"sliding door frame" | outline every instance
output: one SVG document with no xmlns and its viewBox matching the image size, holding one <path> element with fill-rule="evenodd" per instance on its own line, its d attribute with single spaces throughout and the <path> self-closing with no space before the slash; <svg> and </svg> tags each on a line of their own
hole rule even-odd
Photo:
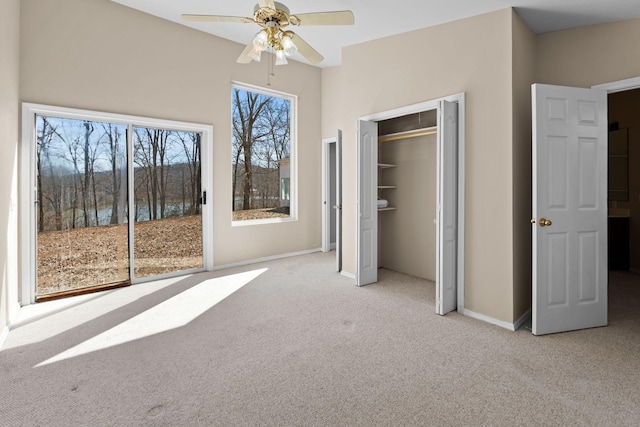
<svg viewBox="0 0 640 427">
<path fill-rule="evenodd" d="M 37 294 L 36 211 L 37 190 L 36 185 L 36 115 L 81 120 L 86 120 L 126 125 L 129 130 L 127 138 L 127 147 L 128 159 L 132 159 L 132 127 L 145 127 L 167 129 L 188 132 L 196 132 L 201 134 L 201 171 L 202 191 L 207 193 L 208 204 L 202 204 L 203 268 L 136 279 L 134 276 L 131 282 L 138 283 L 168 277 L 182 275 L 197 271 L 212 271 L 214 265 L 213 242 L 213 161 L 212 157 L 213 145 L 213 125 L 158 119 L 61 107 L 30 103 L 22 103 L 22 132 L 20 152 L 20 174 L 18 216 L 20 220 L 19 230 L 20 260 L 21 305 L 27 305 L 35 302 Z M 131 194 L 133 183 L 131 178 L 133 169 L 132 162 L 128 160 L 129 194 Z M 130 243 L 134 236 L 130 233 Z M 130 231 L 133 225 L 129 220 Z M 14 210 L 14 201 L 10 207 Z"/>
</svg>

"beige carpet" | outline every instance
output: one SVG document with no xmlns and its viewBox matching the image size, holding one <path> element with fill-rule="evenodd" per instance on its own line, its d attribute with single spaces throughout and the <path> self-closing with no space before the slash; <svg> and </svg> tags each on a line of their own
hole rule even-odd
<svg viewBox="0 0 640 427">
<path fill-rule="evenodd" d="M 26 307 L 0 352 L 0 426 L 202 426 L 305 425 L 384 426 L 416 425 L 559 426 L 572 425 L 623 426 L 640 424 L 640 279 L 630 274 L 613 273 L 610 288 L 610 323 L 608 327 L 534 338 L 526 329 L 512 332 L 454 313 L 441 317 L 434 313 L 434 283 L 381 269 L 380 283 L 357 289 L 352 281 L 333 272 L 334 257 L 332 253 L 309 255 L 245 267 Z M 229 285 L 219 276 L 246 278 L 236 273 L 268 269 L 213 307 L 212 287 Z"/>
</svg>

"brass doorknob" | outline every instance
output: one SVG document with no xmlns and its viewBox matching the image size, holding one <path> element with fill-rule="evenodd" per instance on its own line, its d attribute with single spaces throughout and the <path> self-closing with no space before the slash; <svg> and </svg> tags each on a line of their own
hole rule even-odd
<svg viewBox="0 0 640 427">
<path fill-rule="evenodd" d="M 540 218 L 539 223 L 541 227 L 547 226 L 551 226 L 552 225 L 552 221 L 549 220 L 544 218 Z"/>
</svg>

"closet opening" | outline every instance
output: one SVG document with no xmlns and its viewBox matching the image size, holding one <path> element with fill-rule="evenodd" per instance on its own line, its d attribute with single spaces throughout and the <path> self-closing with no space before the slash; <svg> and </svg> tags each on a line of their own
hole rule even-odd
<svg viewBox="0 0 640 427">
<path fill-rule="evenodd" d="M 378 126 L 378 172 L 377 195 L 378 225 L 378 267 L 403 273 L 436 282 L 436 189 L 437 123 L 436 110 L 429 110 L 377 122 Z"/>
<path fill-rule="evenodd" d="M 464 93 L 449 98 L 426 102 L 361 118 L 358 131 L 358 236 L 356 285 L 361 286 L 376 282 L 379 267 L 434 281 L 436 285 L 436 313 L 441 314 L 457 309 L 462 312 L 464 301 Z"/>
</svg>

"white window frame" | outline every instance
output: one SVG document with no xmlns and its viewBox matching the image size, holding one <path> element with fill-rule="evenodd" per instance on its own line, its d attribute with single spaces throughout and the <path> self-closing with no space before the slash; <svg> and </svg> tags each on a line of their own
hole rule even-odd
<svg viewBox="0 0 640 427">
<path fill-rule="evenodd" d="M 35 302 L 36 296 L 36 211 L 35 207 L 36 199 L 35 161 L 36 115 L 69 119 L 85 120 L 126 125 L 131 129 L 135 127 L 147 127 L 201 133 L 202 192 L 207 192 L 207 204 L 202 206 L 203 258 L 203 270 L 212 271 L 214 266 L 213 237 L 213 205 L 214 201 L 213 184 L 213 125 L 168 120 L 47 105 L 30 103 L 22 103 L 21 169 L 19 214 L 20 222 L 20 263 L 21 305 L 27 305 Z M 161 276 L 154 276 L 132 280 L 133 284 L 157 279 Z M 175 274 L 162 275 L 162 278 L 187 274 L 183 271 Z M 128 157 L 132 159 L 132 144 L 128 143 Z M 133 193 L 133 183 L 129 182 L 129 192 Z"/>
<path fill-rule="evenodd" d="M 290 94 L 244 83 L 232 81 L 230 91 L 237 89 L 285 99 L 290 102 L 290 186 L 289 190 L 290 197 L 289 206 L 290 210 L 289 217 L 283 218 L 270 218 L 250 220 L 240 220 L 236 221 L 232 220 L 232 227 L 267 224 L 282 223 L 297 221 L 298 215 L 298 194 L 297 143 L 298 139 L 297 134 L 297 96 Z M 234 199 L 232 197 L 231 204 L 232 215 Z M 230 125 L 233 130 L 233 114 Z M 231 139 L 229 143 L 232 148 L 233 141 Z M 230 105 L 231 112 L 234 105 Z"/>
</svg>

